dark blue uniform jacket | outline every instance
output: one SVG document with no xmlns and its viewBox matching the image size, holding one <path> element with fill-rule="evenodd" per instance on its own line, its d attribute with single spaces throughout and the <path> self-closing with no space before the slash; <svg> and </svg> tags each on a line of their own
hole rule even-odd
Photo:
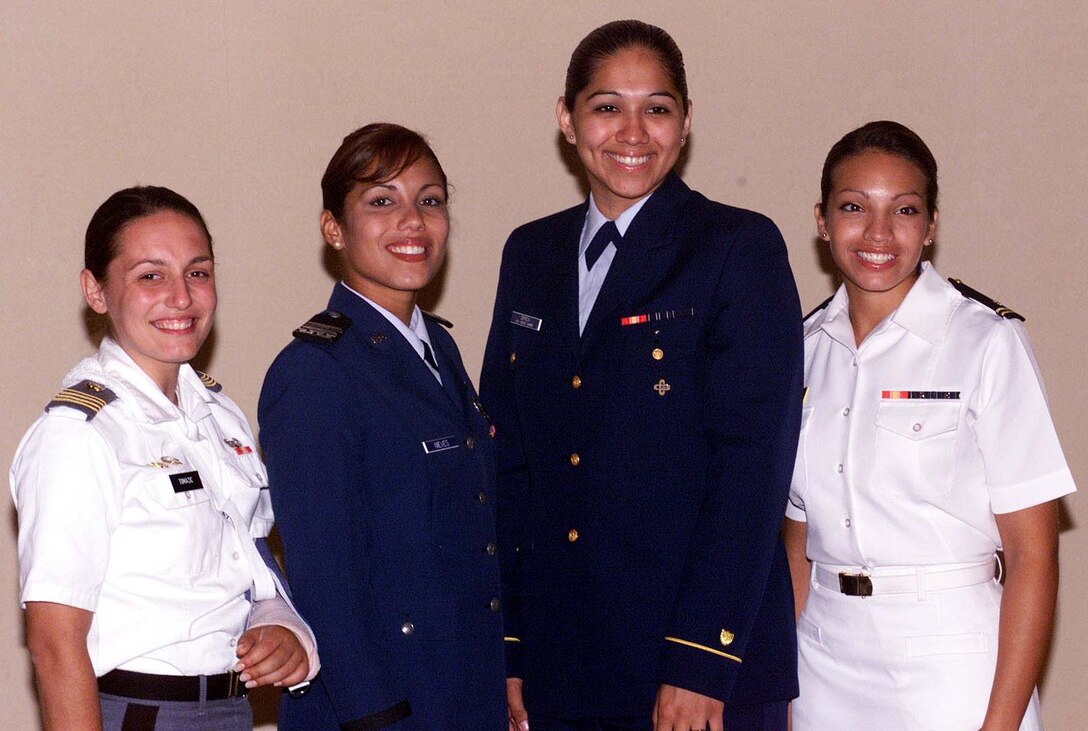
<svg viewBox="0 0 1088 731">
<path fill-rule="evenodd" d="M 429 317 L 426 324 L 443 381 L 440 385 L 410 344 L 380 313 L 341 284 L 334 290 L 328 310 L 314 329 L 327 335 L 327 343 L 297 338 L 278 356 L 266 376 L 259 404 L 260 439 L 269 471 L 272 498 L 296 605 L 317 636 L 323 666 L 313 690 L 302 699 L 285 698 L 281 706 L 281 730 L 371 729 L 503 731 L 507 725 L 498 562 L 495 545 L 494 443 L 452 337 Z"/>
<path fill-rule="evenodd" d="M 779 531 L 789 490 L 800 420 L 803 359 L 800 305 L 782 239 L 774 223 L 762 215 L 709 201 L 671 174 L 635 217 L 615 258 L 581 337 L 578 331 L 577 251 L 588 203 L 515 229 L 506 244 L 481 383 L 482 398 L 497 426 L 500 553 L 502 557 L 508 675 L 523 677 L 526 709 L 562 718 L 649 716 L 658 684 L 667 683 L 740 705 L 787 699 L 796 695 L 796 649 L 791 586 Z"/>
</svg>

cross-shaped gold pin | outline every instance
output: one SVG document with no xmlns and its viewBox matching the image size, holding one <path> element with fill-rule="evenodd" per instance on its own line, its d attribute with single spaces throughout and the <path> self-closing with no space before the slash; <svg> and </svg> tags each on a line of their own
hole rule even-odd
<svg viewBox="0 0 1088 731">
<path fill-rule="evenodd" d="M 664 397 L 667 392 L 671 390 L 671 385 L 669 384 L 662 378 L 652 389 L 657 392 L 659 396 Z"/>
</svg>

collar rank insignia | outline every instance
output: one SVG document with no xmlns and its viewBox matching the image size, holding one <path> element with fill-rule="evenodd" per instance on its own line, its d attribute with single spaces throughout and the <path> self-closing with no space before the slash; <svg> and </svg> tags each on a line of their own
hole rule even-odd
<svg viewBox="0 0 1088 731">
<path fill-rule="evenodd" d="M 222 391 L 222 386 L 213 378 L 207 374 L 201 371 L 196 371 L 196 372 L 200 379 L 202 384 L 209 390 L 217 393 Z"/>
<path fill-rule="evenodd" d="M 254 450 L 249 446 L 243 445 L 242 442 L 235 438 L 225 438 L 224 441 L 226 445 L 234 450 L 237 455 L 251 454 Z"/>
<path fill-rule="evenodd" d="M 336 342 L 350 326 L 352 321 L 346 315 L 334 310 L 327 310 L 316 315 L 292 332 L 294 337 L 312 342 L 330 344 Z"/>
<path fill-rule="evenodd" d="M 45 409 L 47 412 L 56 407 L 63 406 L 75 409 L 85 414 L 86 420 L 91 420 L 108 404 L 117 398 L 116 394 L 111 390 L 100 384 L 90 380 L 84 380 L 60 391 L 47 405 Z"/>
<path fill-rule="evenodd" d="M 949 281 L 961 294 L 968 298 L 975 300 L 992 309 L 1000 316 L 1006 319 L 1016 319 L 1021 321 L 1025 321 L 1024 317 L 997 301 L 990 298 L 965 284 L 960 279 L 950 278 Z"/>
<path fill-rule="evenodd" d="M 183 464 L 181 460 L 177 458 L 169 456 L 163 456 L 159 459 L 148 463 L 148 466 L 159 469 L 167 469 L 171 467 L 179 466 Z"/>
</svg>

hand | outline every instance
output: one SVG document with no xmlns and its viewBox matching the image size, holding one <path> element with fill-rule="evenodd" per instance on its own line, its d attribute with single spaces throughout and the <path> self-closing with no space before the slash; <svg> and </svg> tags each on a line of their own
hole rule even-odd
<svg viewBox="0 0 1088 731">
<path fill-rule="evenodd" d="M 263 685 L 290 686 L 303 682 L 310 670 L 306 653 L 296 636 L 290 630 L 278 625 L 265 625 L 249 629 L 239 639 L 236 649 L 239 660 L 235 668 L 242 673 L 240 677 L 248 689 Z"/>
<path fill-rule="evenodd" d="M 724 705 L 722 701 L 674 686 L 663 684 L 659 688 L 653 713 L 654 731 L 702 731 L 708 728 L 712 731 L 723 731 L 723 711 Z"/>
<path fill-rule="evenodd" d="M 522 690 L 523 682 L 521 678 L 507 678 L 506 682 L 509 717 L 509 731 L 529 731 L 528 715 L 524 705 Z"/>
</svg>

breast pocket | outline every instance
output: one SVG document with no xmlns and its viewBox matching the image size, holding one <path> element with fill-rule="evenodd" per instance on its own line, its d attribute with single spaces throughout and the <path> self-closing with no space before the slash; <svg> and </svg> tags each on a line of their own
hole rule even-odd
<svg viewBox="0 0 1088 731">
<path fill-rule="evenodd" d="M 954 483 L 956 439 L 958 435 L 961 403 L 957 401 L 933 402 L 904 400 L 880 402 L 876 416 L 877 435 L 876 446 L 876 462 L 880 474 L 888 476 L 888 483 L 892 492 L 909 497 L 924 499 L 938 498 L 948 494 Z"/>
<path fill-rule="evenodd" d="M 168 471 L 149 471 L 140 482 L 135 499 L 143 509 L 133 516 L 136 530 L 143 542 L 139 552 L 152 571 L 166 575 L 192 576 L 205 574 L 213 570 L 217 564 L 224 523 L 223 518 L 215 508 L 201 473 L 186 466 Z"/>
</svg>

